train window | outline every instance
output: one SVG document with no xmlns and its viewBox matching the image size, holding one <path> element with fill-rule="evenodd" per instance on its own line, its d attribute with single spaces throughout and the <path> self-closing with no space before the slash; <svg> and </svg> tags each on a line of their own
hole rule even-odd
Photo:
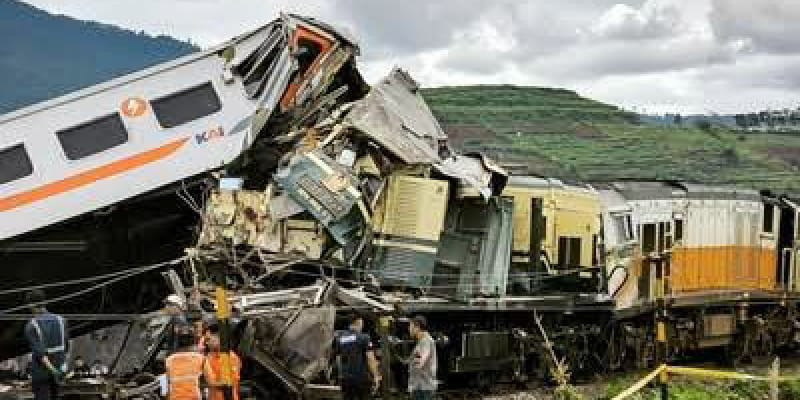
<svg viewBox="0 0 800 400">
<path fill-rule="evenodd" d="M 770 204 L 764 204 L 762 231 L 766 233 L 773 233 L 774 208 L 774 205 Z"/>
<path fill-rule="evenodd" d="M 618 242 L 624 242 L 628 241 L 632 239 L 632 230 L 630 224 L 630 215 L 616 215 L 612 217 L 612 218 L 616 232 Z"/>
<path fill-rule="evenodd" d="M 659 222 L 658 227 L 658 251 L 662 251 L 666 250 L 666 239 L 667 223 L 663 222 Z"/>
<path fill-rule="evenodd" d="M 599 263 L 598 254 L 599 248 L 598 237 L 597 233 L 592 236 L 592 266 L 598 265 Z"/>
<path fill-rule="evenodd" d="M 675 241 L 679 241 L 683 239 L 683 220 L 681 219 L 677 219 L 673 221 L 675 225 L 674 232 L 674 239 Z"/>
<path fill-rule="evenodd" d="M 298 76 L 304 76 L 317 57 L 322 53 L 323 49 L 321 44 L 315 41 L 303 38 L 298 40 L 298 51 L 294 54 L 298 62 Z"/>
<path fill-rule="evenodd" d="M 656 245 L 656 224 L 641 224 L 642 240 L 642 251 L 645 253 L 655 252 L 657 248 Z"/>
<path fill-rule="evenodd" d="M 158 121 L 161 127 L 166 128 L 172 128 L 217 112 L 221 109 L 221 103 L 212 84 L 208 81 L 207 83 L 178 92 L 155 100 L 151 101 L 151 105 Z"/>
<path fill-rule="evenodd" d="M 57 136 L 67 158 L 71 160 L 78 160 L 96 154 L 127 142 L 128 138 L 128 134 L 118 113 L 114 113 L 80 125 L 56 133 Z"/>
<path fill-rule="evenodd" d="M 580 266 L 581 254 L 581 238 L 567 237 L 561 236 L 558 241 L 558 265 L 562 268 L 568 268 L 574 266 Z"/>
<path fill-rule="evenodd" d="M 33 171 L 33 166 L 23 144 L 19 144 L 0 150 L 0 184 L 7 183 L 31 175 Z"/>
</svg>

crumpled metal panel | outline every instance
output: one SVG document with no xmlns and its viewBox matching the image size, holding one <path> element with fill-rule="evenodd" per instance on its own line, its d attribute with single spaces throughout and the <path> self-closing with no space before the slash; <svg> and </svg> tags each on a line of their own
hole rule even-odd
<svg viewBox="0 0 800 400">
<path fill-rule="evenodd" d="M 408 164 L 431 164 L 439 161 L 438 148 L 440 142 L 448 139 L 418 91 L 420 87 L 407 73 L 399 69 L 394 69 L 389 75 L 371 89 L 366 97 L 354 103 L 350 112 L 345 118 L 344 125 L 354 129 L 374 140 L 389 152 Z"/>
<path fill-rule="evenodd" d="M 308 258 L 319 259 L 328 241 L 322 227 L 316 221 L 293 216 L 303 211 L 303 208 L 285 195 L 270 197 L 269 189 L 264 192 L 239 190 L 212 192 L 208 199 L 199 245 L 204 245 L 228 241 L 238 244 L 245 244 L 271 252 L 278 252 L 286 254 L 300 254 Z M 276 218 L 275 211 L 280 211 L 280 216 Z"/>
<path fill-rule="evenodd" d="M 356 182 L 351 172 L 334 161 L 318 150 L 307 153 L 299 154 L 292 159 L 289 166 L 277 172 L 275 176 L 276 183 L 287 192 L 290 197 L 315 217 L 320 223 L 326 227 L 334 240 L 341 244 L 345 244 L 351 241 L 354 234 L 363 226 L 364 221 L 359 210 L 355 206 L 361 196 Z"/>
<path fill-rule="evenodd" d="M 243 190 L 241 191 L 220 191 L 211 193 L 208 200 L 204 220 L 203 229 L 200 236 L 200 244 L 219 242 L 223 238 L 238 244 L 243 243 L 274 251 L 280 250 L 280 228 L 270 216 L 268 202 L 268 197 L 264 192 Z"/>
<path fill-rule="evenodd" d="M 248 318 L 239 349 L 242 355 L 252 359 L 271 371 L 291 390 L 297 392 L 301 391 L 303 386 L 328 368 L 332 350 L 332 340 L 335 318 L 335 308 L 331 303 L 336 292 L 334 284 L 330 281 L 324 281 L 315 285 L 244 296 L 236 302 Z"/>
<path fill-rule="evenodd" d="M 488 227 L 481 251 L 481 258 L 479 266 L 480 286 L 481 295 L 496 296 L 502 296 L 506 294 L 509 268 L 511 261 L 513 210 L 513 203 L 511 199 L 495 197 L 490 200 L 488 210 L 491 215 L 488 221 Z"/>
<path fill-rule="evenodd" d="M 475 189 L 485 198 L 500 195 L 508 179 L 508 174 L 491 160 L 483 155 L 456 155 L 447 158 L 433 166 L 435 170 L 442 174 L 460 180 L 460 186 Z"/>
</svg>

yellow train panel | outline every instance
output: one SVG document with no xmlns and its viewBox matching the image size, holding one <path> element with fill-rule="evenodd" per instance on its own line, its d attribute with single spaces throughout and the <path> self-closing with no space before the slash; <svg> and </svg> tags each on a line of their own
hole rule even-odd
<svg viewBox="0 0 800 400">
<path fill-rule="evenodd" d="M 542 212 L 545 223 L 541 248 L 555 265 L 559 259 L 559 238 L 577 238 L 581 239 L 580 248 L 580 265 L 587 266 L 592 265 L 594 248 L 593 237 L 599 234 L 600 228 L 600 200 L 596 193 L 581 188 L 551 186 L 531 187 L 511 182 L 504 190 L 503 195 L 512 197 L 514 202 L 513 245 L 513 250 L 519 254 L 527 254 L 530 247 L 531 234 L 530 230 L 531 220 L 531 198 L 538 198 L 542 200 Z"/>
<path fill-rule="evenodd" d="M 752 289 L 771 290 L 775 288 L 776 270 L 776 259 L 774 249 L 770 249 L 747 246 L 710 246 L 704 247 L 685 248 L 681 247 L 673 249 L 671 260 L 670 283 L 673 293 L 718 289 Z"/>
</svg>

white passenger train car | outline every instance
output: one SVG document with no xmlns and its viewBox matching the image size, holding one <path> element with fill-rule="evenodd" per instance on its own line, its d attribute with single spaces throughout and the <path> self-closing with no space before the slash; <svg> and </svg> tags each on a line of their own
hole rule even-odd
<svg viewBox="0 0 800 400">
<path fill-rule="evenodd" d="M 274 110 L 286 111 L 323 94 L 334 73 L 357 52 L 356 46 L 330 28 L 311 19 L 284 15 L 275 22 L 212 49 L 196 53 L 57 98 L 0 116 L 0 240 L 45 227 L 225 165 L 247 150 Z"/>
</svg>

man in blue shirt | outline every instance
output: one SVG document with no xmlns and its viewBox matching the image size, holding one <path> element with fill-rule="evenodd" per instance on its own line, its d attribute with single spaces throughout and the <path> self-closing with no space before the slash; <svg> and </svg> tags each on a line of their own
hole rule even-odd
<svg viewBox="0 0 800 400">
<path fill-rule="evenodd" d="M 335 331 L 334 336 L 334 349 L 339 367 L 341 392 L 343 400 L 365 400 L 369 398 L 373 389 L 379 385 L 381 377 L 379 371 L 378 364 L 369 335 L 362 333 L 364 321 L 359 315 L 353 315 L 348 319 L 349 325 L 347 330 Z"/>
<path fill-rule="evenodd" d="M 42 304 L 46 299 L 44 293 L 39 289 L 28 292 L 26 296 L 26 303 L 29 304 L 34 317 L 26 325 L 24 331 L 26 339 L 32 351 L 32 365 L 31 370 L 33 395 L 35 400 L 56 400 L 58 383 L 64 376 L 66 372 L 66 359 L 68 340 L 65 320 L 60 316 L 48 312 Z"/>
</svg>

